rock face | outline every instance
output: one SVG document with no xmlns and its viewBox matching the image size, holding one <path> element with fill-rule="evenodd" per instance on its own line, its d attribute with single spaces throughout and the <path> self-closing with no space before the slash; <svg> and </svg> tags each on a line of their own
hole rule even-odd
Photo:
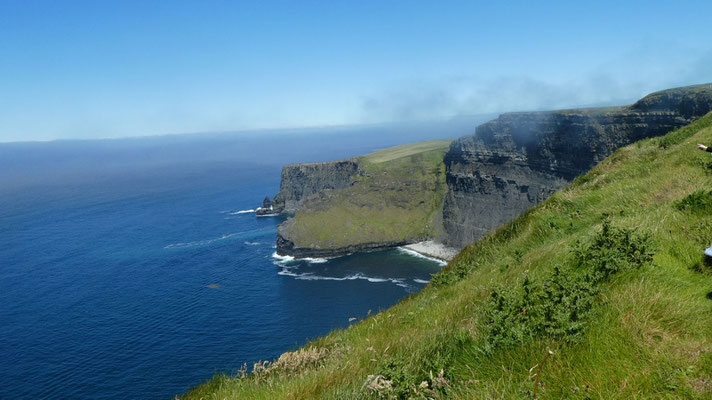
<svg viewBox="0 0 712 400">
<path fill-rule="evenodd" d="M 627 107 L 586 109 L 545 112 L 508 113 L 477 127 L 475 134 L 463 137 L 453 142 L 445 156 L 447 192 L 443 212 L 445 241 L 452 246 L 463 247 L 516 217 L 598 163 L 618 148 L 643 138 L 659 136 L 688 124 L 712 110 L 712 84 L 670 90 L 654 93 Z"/>
<path fill-rule="evenodd" d="M 348 187 L 352 184 L 354 178 L 359 172 L 358 162 L 351 160 L 342 160 L 330 162 L 288 165 L 283 167 L 281 175 L 280 191 L 274 199 L 273 205 L 276 210 L 283 212 L 294 212 L 299 208 L 300 202 L 310 196 L 329 189 L 340 189 Z"/>
</svg>

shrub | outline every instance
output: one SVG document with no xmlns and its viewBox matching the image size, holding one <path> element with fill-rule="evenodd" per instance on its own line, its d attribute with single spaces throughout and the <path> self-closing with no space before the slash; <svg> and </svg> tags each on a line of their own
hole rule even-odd
<svg viewBox="0 0 712 400">
<path fill-rule="evenodd" d="M 674 204 L 677 209 L 683 211 L 688 211 L 696 213 L 707 213 L 712 211 L 712 191 L 697 190 Z"/>
<path fill-rule="evenodd" d="M 637 235 L 631 230 L 613 228 L 606 219 L 601 230 L 589 243 L 576 245 L 573 251 L 572 265 L 566 269 L 555 266 L 552 273 L 540 284 L 534 284 L 527 275 L 516 290 L 498 287 L 493 290 L 490 297 L 487 314 L 488 332 L 484 350 L 488 353 L 500 348 L 518 344 L 530 338 L 545 337 L 573 342 L 580 340 L 586 328 L 586 324 L 593 309 L 595 297 L 602 288 L 602 284 L 615 274 L 634 268 L 639 268 L 652 262 L 651 242 L 648 235 Z"/>
<path fill-rule="evenodd" d="M 435 286 L 442 286 L 451 284 L 464 278 L 477 266 L 472 266 L 465 261 L 460 261 L 452 267 L 446 268 L 438 272 L 431 275 L 431 284 Z"/>
<path fill-rule="evenodd" d="M 652 262 L 653 253 L 650 236 L 646 234 L 640 235 L 635 234 L 632 230 L 623 228 L 613 228 L 607 218 L 603 223 L 602 229 L 589 244 L 578 243 L 573 251 L 575 267 L 587 270 L 594 274 L 595 281 L 607 280 L 610 276 L 630 267 L 638 268 Z"/>
</svg>

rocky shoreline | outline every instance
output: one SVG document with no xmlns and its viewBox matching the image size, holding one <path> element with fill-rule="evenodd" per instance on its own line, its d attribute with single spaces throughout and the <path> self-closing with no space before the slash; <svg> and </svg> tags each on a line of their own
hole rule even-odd
<svg viewBox="0 0 712 400">
<path fill-rule="evenodd" d="M 281 256 L 291 256 L 297 258 L 331 258 L 343 256 L 358 252 L 362 252 L 383 250 L 413 244 L 413 242 L 404 241 L 396 242 L 381 242 L 365 243 L 339 248 L 330 248 L 326 249 L 314 248 L 302 248 L 295 246 L 293 242 L 279 234 L 277 235 L 276 250 L 277 254 Z"/>
<path fill-rule="evenodd" d="M 424 257 L 441 261 L 446 263 L 453 259 L 460 251 L 457 249 L 431 240 L 416 242 L 383 242 L 367 243 L 335 249 L 303 248 L 296 247 L 292 242 L 277 234 L 276 254 L 280 256 L 290 256 L 298 259 L 309 258 L 333 258 L 347 255 L 358 252 L 363 252 L 376 251 L 399 248 L 416 253 Z"/>
<path fill-rule="evenodd" d="M 413 251 L 429 258 L 432 258 L 448 262 L 454 258 L 459 253 L 458 249 L 444 245 L 444 244 L 430 240 L 401 246 L 408 250 Z"/>
</svg>

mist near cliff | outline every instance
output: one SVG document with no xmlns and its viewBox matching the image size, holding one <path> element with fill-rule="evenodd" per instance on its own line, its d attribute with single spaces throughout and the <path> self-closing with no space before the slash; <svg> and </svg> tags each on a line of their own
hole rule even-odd
<svg viewBox="0 0 712 400">
<path fill-rule="evenodd" d="M 474 74 L 447 75 L 436 79 L 404 79 L 362 98 L 361 115 L 364 120 L 426 120 L 431 118 L 482 113 L 496 114 L 514 111 L 535 111 L 606 106 L 626 105 L 653 92 L 671 88 L 712 82 L 712 49 L 702 50 L 688 47 L 677 41 L 643 43 L 585 70 L 569 72 L 556 78 L 542 76 L 524 69 L 517 75 L 486 76 Z"/>
<path fill-rule="evenodd" d="M 291 163 L 329 161 L 352 157 L 395 145 L 439 138 L 455 138 L 474 131 L 475 125 L 490 119 L 492 115 L 481 115 L 422 122 L 331 127 L 305 129 L 178 135 L 106 140 L 79 140 L 13 143 L 0 144 L 0 206 L 5 206 L 0 215 L 12 213 L 12 207 L 22 201 L 33 201 L 34 192 L 47 196 L 48 188 L 57 197 L 82 196 L 84 190 L 93 190 L 95 184 L 101 182 L 131 182 L 120 186 L 127 194 L 151 191 L 159 178 L 163 189 L 171 184 L 177 187 L 196 185 L 210 175 L 224 174 L 226 183 L 248 177 L 230 176 L 239 168 L 244 173 L 246 165 L 261 174 L 268 173 L 278 179 L 282 166 Z"/>
</svg>

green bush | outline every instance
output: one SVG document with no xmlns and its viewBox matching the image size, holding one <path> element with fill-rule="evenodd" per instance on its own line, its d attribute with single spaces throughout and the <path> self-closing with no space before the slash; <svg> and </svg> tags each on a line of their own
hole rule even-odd
<svg viewBox="0 0 712 400">
<path fill-rule="evenodd" d="M 677 209 L 683 211 L 688 211 L 698 213 L 707 213 L 712 211 L 712 191 L 697 190 L 674 204 Z"/>
<path fill-rule="evenodd" d="M 574 265 L 581 269 L 585 269 L 593 273 L 596 281 L 600 282 L 619 272 L 630 267 L 640 267 L 652 262 L 652 244 L 649 235 L 636 235 L 632 230 L 613 228 L 607 218 L 603 223 L 602 229 L 589 244 L 578 243 L 574 250 Z"/>
<path fill-rule="evenodd" d="M 637 235 L 631 230 L 613 228 L 606 219 L 601 230 L 589 243 L 575 245 L 571 265 L 566 269 L 555 266 L 552 273 L 540 284 L 534 284 L 527 275 L 516 291 L 502 287 L 496 287 L 491 293 L 487 315 L 488 333 L 484 350 L 488 354 L 500 348 L 519 344 L 530 338 L 545 337 L 575 342 L 581 339 L 594 305 L 595 296 L 602 290 L 602 284 L 615 274 L 634 268 L 639 268 L 652 262 L 651 242 L 648 235 Z"/>
</svg>

